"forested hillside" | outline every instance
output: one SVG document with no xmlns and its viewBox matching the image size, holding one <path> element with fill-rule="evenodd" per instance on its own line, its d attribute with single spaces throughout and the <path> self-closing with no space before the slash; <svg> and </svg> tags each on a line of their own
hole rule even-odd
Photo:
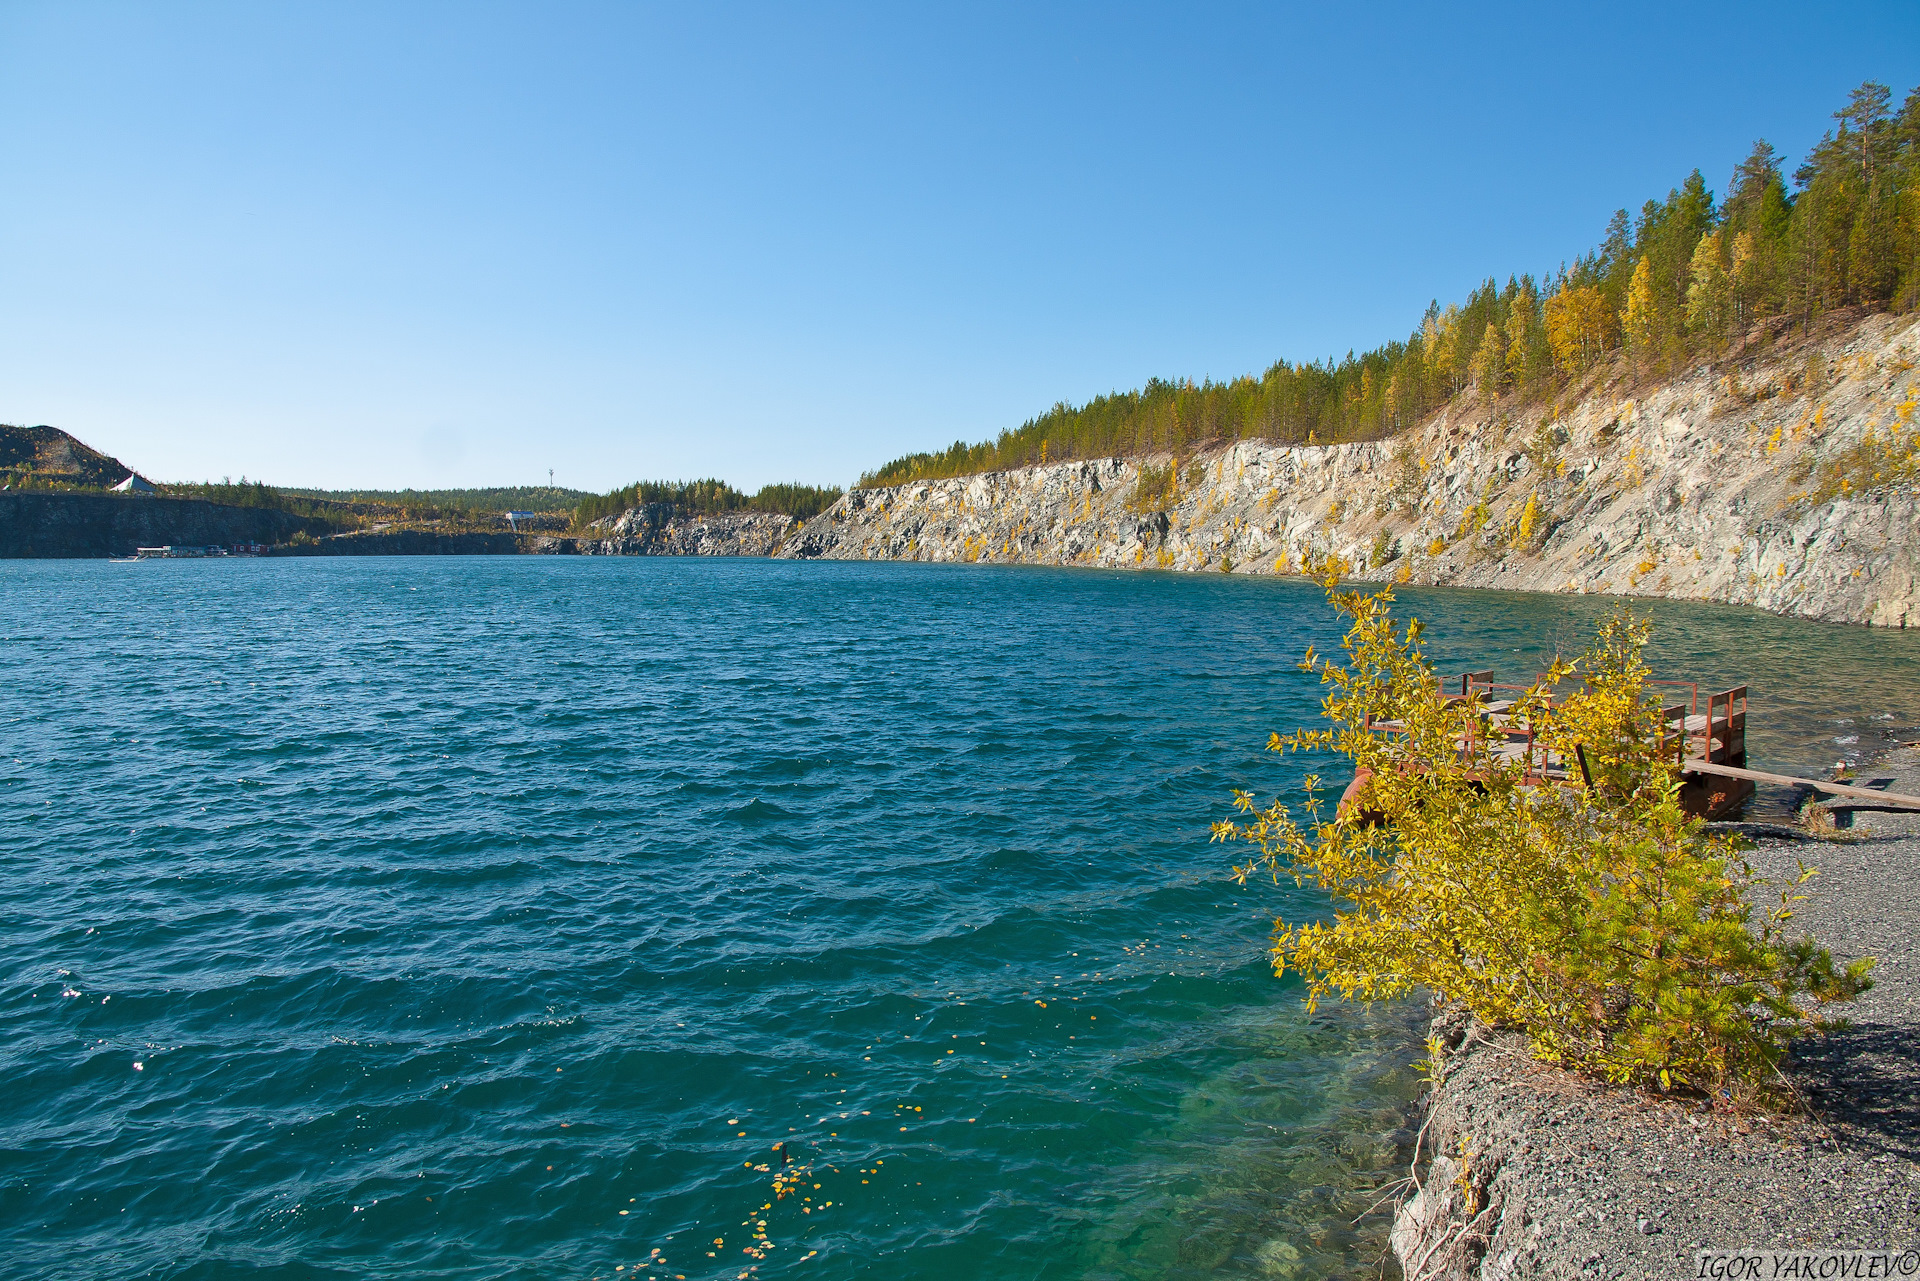
<svg viewBox="0 0 1920 1281">
<path fill-rule="evenodd" d="M 1725 199 L 1717 201 L 1697 169 L 1664 200 L 1648 200 L 1636 216 L 1617 211 L 1600 246 L 1550 278 L 1510 277 L 1503 286 L 1491 278 L 1459 304 L 1433 305 L 1408 338 L 1338 362 L 1276 363 L 1263 374 L 1220 383 L 1153 379 L 1140 390 L 1101 396 L 1079 407 L 1063 403 L 994 440 L 898 459 L 861 478 L 863 488 L 1071 459 L 1187 450 L 1211 442 L 1250 438 L 1295 443 L 1367 440 L 1405 430 L 1464 391 L 1531 402 L 1550 397 L 1605 355 L 1622 348 L 1642 377 L 1670 378 L 1719 353 L 1756 321 L 1783 315 L 1804 321 L 1843 305 L 1905 310 L 1920 305 L 1920 87 L 1893 113 L 1889 88 L 1867 82 L 1834 117 L 1836 125 L 1789 176 L 1774 148 L 1762 140 L 1734 171 Z"/>
<path fill-rule="evenodd" d="M 516 510 L 543 512 L 566 511 L 591 495 L 583 491 L 551 486 L 514 486 L 508 487 L 421 490 L 344 490 L 282 489 L 283 493 L 304 497 L 353 504 L 372 504 L 410 509 L 430 509 L 488 514 Z"/>
<path fill-rule="evenodd" d="M 672 515 L 682 519 L 746 511 L 786 514 L 798 520 L 808 520 L 833 504 L 842 494 L 838 488 L 809 486 L 797 483 L 765 485 L 750 496 L 715 478 L 684 482 L 641 482 L 600 495 L 586 497 L 575 507 L 575 523 L 579 527 L 638 508 L 658 505 L 670 509 Z"/>
</svg>

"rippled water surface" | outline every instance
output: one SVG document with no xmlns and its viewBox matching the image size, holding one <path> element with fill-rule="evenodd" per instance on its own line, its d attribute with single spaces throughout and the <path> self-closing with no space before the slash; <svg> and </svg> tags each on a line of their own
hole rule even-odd
<svg viewBox="0 0 1920 1281">
<path fill-rule="evenodd" d="M 1310 720 L 1319 689 L 1293 666 L 1305 644 L 1338 642 L 1317 590 L 1295 581 L 966 567 L 664 560 L 422 558 L 176 563 L 0 562 L 0 1080 L 0 1272 L 29 1277 L 1046 1277 L 1327 1276 L 1373 1269 L 1379 1225 L 1350 1225 L 1399 1163 L 1419 1011 L 1332 1009 L 1310 1018 L 1264 960 L 1269 920 L 1320 906 L 1296 890 L 1236 889 L 1206 834 L 1234 789 L 1291 790 L 1303 763 L 1262 753 L 1266 733 Z M 1909 636 L 1792 623 L 1747 611 L 1659 605 L 1663 667 L 1755 685 L 1756 754 L 1776 766 L 1828 765 L 1909 727 L 1920 657 Z M 1487 665 L 1522 678 L 1554 644 L 1577 649 L 1601 602 L 1429 591 L 1409 594 L 1447 668 Z"/>
</svg>

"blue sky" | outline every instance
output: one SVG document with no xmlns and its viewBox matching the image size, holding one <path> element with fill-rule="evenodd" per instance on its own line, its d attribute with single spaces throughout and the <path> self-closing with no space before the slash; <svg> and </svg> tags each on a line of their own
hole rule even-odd
<svg viewBox="0 0 1920 1281">
<path fill-rule="evenodd" d="M 59 425 L 160 480 L 244 475 L 289 485 L 393 487 L 544 483 L 600 490 L 644 476 L 843 482 L 898 453 L 989 436 L 1049 406 L 1164 376 L 1225 377 L 1404 337 L 1431 298 L 1455 299 L 1488 274 L 1549 270 L 1597 242 L 1610 211 L 1663 193 L 1699 165 L 1716 193 L 1757 136 L 1797 156 L 1863 78 L 1890 83 L 1898 101 L 1920 78 L 1920 5 L 1371 6 L 360 4 L 6 4 L 0 7 L 0 421 Z"/>
</svg>

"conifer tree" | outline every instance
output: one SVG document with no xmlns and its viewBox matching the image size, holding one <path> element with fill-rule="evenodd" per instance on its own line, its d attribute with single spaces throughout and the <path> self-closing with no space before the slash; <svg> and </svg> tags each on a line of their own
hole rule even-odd
<svg viewBox="0 0 1920 1281">
<path fill-rule="evenodd" d="M 1683 370 L 1691 360 L 1714 354 L 1768 317 L 1790 317 L 1809 326 L 1821 312 L 1844 306 L 1920 308 L 1920 87 L 1893 113 L 1887 87 L 1868 81 L 1834 115 L 1835 125 L 1788 178 L 1776 150 L 1762 139 L 1735 168 L 1720 206 L 1697 169 L 1662 199 L 1646 201 L 1637 218 L 1616 210 L 1597 248 L 1547 279 L 1486 280 L 1454 305 L 1431 304 L 1409 338 L 1337 360 L 1277 362 L 1263 373 L 1222 383 L 1150 378 L 1143 388 L 1052 409 L 995 439 L 901 458 L 863 479 L 862 484 L 951 475 L 1074 457 L 1190 449 L 1207 441 L 1250 438 L 1319 443 L 1369 437 L 1406 429 L 1471 385 L 1488 394 L 1550 395 L 1558 380 L 1580 377 L 1624 340 L 1643 373 Z"/>
</svg>

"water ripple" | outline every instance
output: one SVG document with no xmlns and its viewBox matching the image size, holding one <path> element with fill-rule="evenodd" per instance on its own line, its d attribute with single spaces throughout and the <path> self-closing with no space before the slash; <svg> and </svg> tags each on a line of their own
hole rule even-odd
<svg viewBox="0 0 1920 1281">
<path fill-rule="evenodd" d="M 0 639 L 12 692 L 0 715 L 0 1072 L 0 1243 L 10 1276 L 206 1277 L 1132 1277 L 1358 1275 L 1379 1248 L 1378 1228 L 1349 1222 L 1398 1158 L 1417 1010 L 1305 1010 L 1264 962 L 1270 917 L 1318 909 L 1297 891 L 1233 887 L 1206 832 L 1238 786 L 1266 794 L 1296 787 L 1301 763 L 1261 752 L 1268 732 L 1310 719 L 1320 689 L 1293 665 L 1302 648 L 1336 641 L 1315 590 L 1293 582 L 955 567 L 651 560 L 426 559 L 0 565 Z M 1835 740 L 1909 729 L 1919 667 L 1913 637 L 1783 622 L 1744 611 L 1661 605 L 1663 662 L 1755 687 L 1758 754 L 1787 767 L 1829 763 Z M 1602 602 L 1413 592 L 1449 667 L 1532 668 L 1555 638 L 1589 627 Z M 764 1210 L 775 1143 L 812 1168 L 802 1194 Z"/>
</svg>

